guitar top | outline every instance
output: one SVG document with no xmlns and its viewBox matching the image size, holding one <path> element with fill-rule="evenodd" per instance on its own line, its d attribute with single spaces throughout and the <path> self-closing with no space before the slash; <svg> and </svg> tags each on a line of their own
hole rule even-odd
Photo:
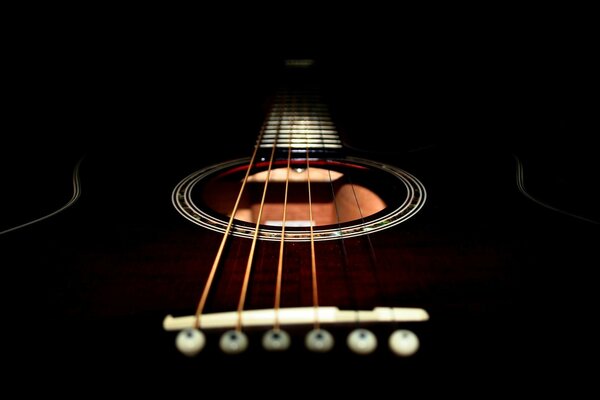
<svg viewBox="0 0 600 400">
<path fill-rule="evenodd" d="M 388 93 L 385 99 L 377 100 L 383 89 L 371 91 L 370 84 L 385 84 L 375 68 L 351 86 L 352 73 L 336 74 L 344 64 L 317 59 L 288 59 L 262 65 L 258 81 L 245 73 L 246 86 L 234 93 L 234 83 L 225 83 L 222 92 L 211 88 L 197 104 L 161 99 L 165 113 L 150 100 L 130 108 L 120 99 L 119 118 L 100 120 L 89 140 L 71 143 L 75 150 L 60 158 L 40 145 L 3 160 L 6 188 L 0 239 L 2 262 L 9 269 L 8 292 L 16 303 L 16 339 L 26 338 L 25 358 L 40 375 L 56 370 L 95 385 L 102 379 L 88 372 L 103 363 L 111 364 L 103 374 L 111 381 L 144 385 L 155 379 L 169 385 L 222 376 L 294 382 L 304 373 L 324 382 L 334 370 L 343 376 L 385 380 L 449 376 L 501 382 L 502 365 L 509 365 L 517 379 L 531 367 L 546 370 L 546 362 L 569 363 L 588 347 L 591 292 L 590 273 L 598 263 L 598 213 L 594 195 L 588 190 L 590 169 L 567 176 L 566 171 L 582 167 L 582 160 L 569 160 L 558 183 L 543 172 L 553 153 L 534 153 L 529 141 L 517 142 L 515 136 L 466 139 L 486 117 L 479 114 L 459 133 L 460 106 L 436 107 L 423 90 L 412 86 L 407 93 Z M 393 91 L 402 86 L 391 80 Z"/>
</svg>

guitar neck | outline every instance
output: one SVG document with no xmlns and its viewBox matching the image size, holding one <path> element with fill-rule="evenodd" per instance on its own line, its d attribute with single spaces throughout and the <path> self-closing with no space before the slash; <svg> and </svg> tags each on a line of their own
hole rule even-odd
<svg viewBox="0 0 600 400">
<path fill-rule="evenodd" d="M 303 153 L 338 153 L 343 147 L 337 130 L 332 120 L 328 107 L 315 86 L 310 84 L 300 84 L 297 82 L 293 85 L 280 88 L 273 98 L 272 105 L 264 122 L 258 142 L 261 149 L 270 149 L 274 147 L 282 152 Z"/>
</svg>

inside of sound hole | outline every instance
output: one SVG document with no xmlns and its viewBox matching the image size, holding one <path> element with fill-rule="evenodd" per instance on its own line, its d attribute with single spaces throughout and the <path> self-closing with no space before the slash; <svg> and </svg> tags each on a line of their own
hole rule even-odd
<svg viewBox="0 0 600 400">
<path fill-rule="evenodd" d="M 285 227 L 309 227 L 311 214 L 314 227 L 350 222 L 368 217 L 386 208 L 386 203 L 371 185 L 377 181 L 375 176 L 370 185 L 354 173 L 343 168 L 329 168 L 325 165 L 307 169 L 301 165 L 291 166 L 288 175 L 288 167 L 279 167 L 269 170 L 263 169 L 249 175 L 247 183 L 234 219 L 249 223 L 256 224 L 260 213 L 261 225 L 282 226 L 285 202 Z M 203 187 L 202 196 L 204 204 L 218 214 L 230 216 L 238 196 L 245 172 L 232 170 L 209 179 Z M 267 176 L 269 180 L 262 215 L 260 209 Z"/>
</svg>

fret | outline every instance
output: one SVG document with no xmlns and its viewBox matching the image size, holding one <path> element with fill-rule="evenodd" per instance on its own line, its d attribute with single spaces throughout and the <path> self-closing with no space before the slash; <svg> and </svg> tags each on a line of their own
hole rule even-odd
<svg viewBox="0 0 600 400">
<path fill-rule="evenodd" d="M 325 112 L 317 112 L 293 111 L 281 113 L 275 112 L 271 113 L 267 118 L 267 121 L 271 121 L 274 119 L 279 119 L 293 121 L 299 120 L 314 121 L 325 120 L 329 121 L 330 119 L 329 114 Z"/>
<path fill-rule="evenodd" d="M 320 127 L 327 126 L 333 129 L 334 127 L 333 123 L 329 120 L 316 120 L 308 121 L 282 120 L 277 121 L 268 121 L 265 125 L 266 127 L 293 126 L 316 126 Z"/>
<path fill-rule="evenodd" d="M 297 137 L 299 138 L 285 139 L 268 139 L 262 140 L 261 145 L 263 146 L 271 144 L 276 142 L 281 144 L 286 143 L 299 144 L 297 145 L 303 144 L 307 144 L 316 145 L 321 143 L 324 144 L 339 144 L 339 139 L 331 139 L 317 138 L 313 139 L 303 138 Z"/>
<path fill-rule="evenodd" d="M 286 111 L 290 110 L 294 111 L 299 110 L 303 110 L 308 108 L 312 111 L 328 112 L 328 108 L 322 104 L 311 103 L 313 102 L 300 103 L 294 102 L 293 104 L 277 105 L 273 106 L 271 111 L 276 112 Z"/>
<path fill-rule="evenodd" d="M 277 127 L 277 123 L 272 125 L 266 125 L 264 130 L 265 134 L 275 134 L 279 133 L 281 137 L 281 135 L 302 133 L 302 134 L 306 134 L 317 133 L 322 134 L 324 133 L 337 135 L 337 131 L 333 125 L 317 126 L 298 125 L 278 126 Z"/>
<path fill-rule="evenodd" d="M 295 135 L 299 137 L 306 137 L 306 135 L 317 133 L 320 137 L 323 135 L 337 135 L 337 131 L 333 129 L 306 128 L 299 128 L 297 129 L 266 129 L 264 134 L 282 134 Z"/>
<path fill-rule="evenodd" d="M 283 140 L 294 139 L 298 138 L 299 139 L 338 139 L 337 133 L 326 133 L 320 130 L 319 133 L 308 133 L 301 135 L 285 133 L 277 134 L 277 132 L 266 132 L 263 136 L 263 140 L 273 139 L 278 138 L 278 140 Z"/>
<path fill-rule="evenodd" d="M 296 143 L 291 143 L 277 142 L 276 148 L 286 149 L 291 148 L 296 150 L 299 149 L 303 150 L 305 149 L 312 150 L 310 149 L 323 150 L 338 149 L 342 146 L 338 144 L 316 143 L 318 144 Z M 269 144 L 261 144 L 261 148 L 273 148 L 273 143 Z"/>
<path fill-rule="evenodd" d="M 280 122 L 289 124 L 306 125 L 317 125 L 320 123 L 327 123 L 332 124 L 331 119 L 327 115 L 305 114 L 287 114 L 283 115 L 271 115 L 265 123 L 272 124 Z"/>
</svg>

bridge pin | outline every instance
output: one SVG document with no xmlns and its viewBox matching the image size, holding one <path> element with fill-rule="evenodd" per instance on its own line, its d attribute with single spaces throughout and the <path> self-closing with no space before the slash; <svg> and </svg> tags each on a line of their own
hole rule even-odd
<svg viewBox="0 0 600 400">
<path fill-rule="evenodd" d="M 314 329 L 309 331 L 305 338 L 305 344 L 308 349 L 314 352 L 325 352 L 330 351 L 333 347 L 334 343 L 334 339 L 332 335 L 326 330 L 322 329 Z"/>
<path fill-rule="evenodd" d="M 179 351 L 185 355 L 190 357 L 194 356 L 204 348 L 205 342 L 205 336 L 200 330 L 196 329 L 185 329 L 180 331 L 176 338 L 176 346 Z"/>
<path fill-rule="evenodd" d="M 353 330 L 348 336 L 347 339 L 347 344 L 350 349 L 354 352 L 358 354 L 367 354 L 371 353 L 376 349 L 377 345 L 377 339 L 375 335 L 369 330 L 362 328 Z"/>
<path fill-rule="evenodd" d="M 237 330 L 228 330 L 221 336 L 219 344 L 222 351 L 228 354 L 237 354 L 242 352 L 246 350 L 248 346 L 248 339 L 246 335 L 242 332 Z"/>
<path fill-rule="evenodd" d="M 404 329 L 400 329 L 393 332 L 389 339 L 389 346 L 392 351 L 397 355 L 404 357 L 410 356 L 414 354 L 418 350 L 420 346 L 420 342 L 416 334 L 410 330 Z"/>
<path fill-rule="evenodd" d="M 291 341 L 288 333 L 282 330 L 278 329 L 272 329 L 264 333 L 262 340 L 262 343 L 264 348 L 269 351 L 281 351 L 286 350 L 289 348 Z"/>
</svg>

